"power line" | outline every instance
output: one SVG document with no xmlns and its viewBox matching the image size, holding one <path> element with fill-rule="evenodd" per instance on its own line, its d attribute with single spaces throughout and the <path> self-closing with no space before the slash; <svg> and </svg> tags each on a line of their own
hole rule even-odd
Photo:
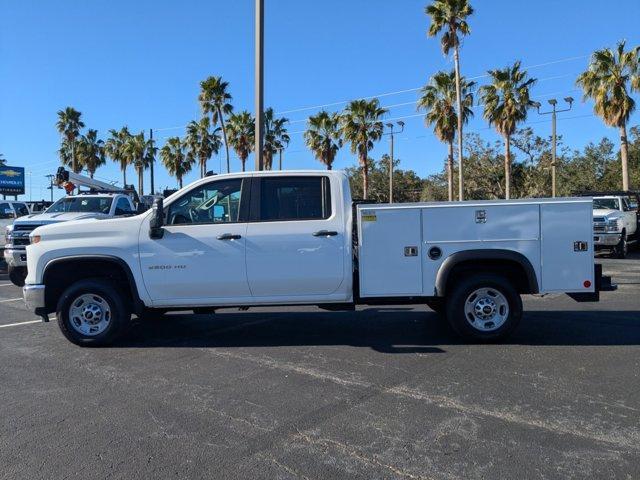
<svg viewBox="0 0 640 480">
<path fill-rule="evenodd" d="M 348 103 L 353 99 L 338 101 L 317 105 L 297 108 L 276 112 L 276 115 L 281 115 L 289 113 L 294 113 L 309 110 L 313 110 L 321 108 L 340 105 Z M 529 69 L 536 68 L 588 58 L 591 55 L 583 55 L 579 56 L 568 57 L 525 67 L 524 68 Z M 383 97 L 418 91 L 422 88 L 422 86 L 418 87 L 393 91 L 362 97 L 356 97 L 363 99 L 381 98 Z M 163 131 L 183 129 L 186 125 L 181 126 L 154 128 L 154 131 Z M 476 80 L 490 76 L 486 73 L 484 74 L 466 78 L 469 80 Z M 550 77 L 547 79 L 557 78 L 561 78 L 561 76 L 556 77 Z"/>
</svg>

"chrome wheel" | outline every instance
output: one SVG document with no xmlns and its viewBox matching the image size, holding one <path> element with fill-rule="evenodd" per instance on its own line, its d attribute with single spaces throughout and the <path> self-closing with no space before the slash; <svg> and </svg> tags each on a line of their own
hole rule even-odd
<svg viewBox="0 0 640 480">
<path fill-rule="evenodd" d="M 95 336 L 105 331 L 111 320 L 111 309 L 107 301 L 99 295 L 93 294 L 83 294 L 76 298 L 71 304 L 69 308 L 69 322 L 73 329 L 79 333 L 86 336 Z"/>
<path fill-rule="evenodd" d="M 490 332 L 499 329 L 507 321 L 509 314 L 509 305 L 505 296 L 499 290 L 492 288 L 479 288 L 471 293 L 466 299 L 464 307 L 465 316 L 469 324 L 474 328 L 483 332 Z"/>
</svg>

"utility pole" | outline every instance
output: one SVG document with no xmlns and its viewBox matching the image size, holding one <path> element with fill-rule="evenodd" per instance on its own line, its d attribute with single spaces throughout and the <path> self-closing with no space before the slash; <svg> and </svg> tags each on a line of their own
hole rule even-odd
<svg viewBox="0 0 640 480">
<path fill-rule="evenodd" d="M 155 157 L 156 156 L 152 155 L 150 166 L 150 191 L 151 195 L 155 195 L 154 180 L 154 169 Z M 153 142 L 153 129 L 150 129 L 149 131 L 150 145 L 152 149 L 154 147 Z"/>
<path fill-rule="evenodd" d="M 389 132 L 383 134 L 390 136 L 390 148 L 389 171 L 389 203 L 393 203 L 393 178 L 394 156 L 394 135 L 397 133 L 402 133 L 405 125 L 403 121 L 398 121 L 397 124 L 400 128 L 400 130 L 394 132 L 394 123 L 387 123 L 385 127 L 389 128 Z"/>
<path fill-rule="evenodd" d="M 55 177 L 55 175 L 51 174 L 44 176 L 49 179 L 50 183 L 50 186 L 48 187 L 50 190 L 50 195 L 51 201 L 53 204 L 53 180 Z"/>
<path fill-rule="evenodd" d="M 552 110 L 545 112 L 540 112 L 541 102 L 534 102 L 534 105 L 540 115 L 544 115 L 551 114 L 552 122 L 552 159 L 551 166 L 552 188 L 552 198 L 556 198 L 556 185 L 557 181 L 556 176 L 557 143 L 556 127 L 557 119 L 557 113 L 564 112 L 571 110 L 574 99 L 571 97 L 565 97 L 564 101 L 569 105 L 567 109 L 557 110 L 556 106 L 558 101 L 554 98 L 548 100 L 548 103 L 552 106 Z"/>
<path fill-rule="evenodd" d="M 264 124 L 263 114 L 264 110 L 263 100 L 264 84 L 264 0 L 255 0 L 255 145 L 254 149 L 255 155 L 255 170 L 260 171 L 264 169 L 263 154 L 263 146 Z"/>
<path fill-rule="evenodd" d="M 29 178 L 29 201 L 32 201 L 32 172 L 30 171 L 28 172 Z"/>
</svg>

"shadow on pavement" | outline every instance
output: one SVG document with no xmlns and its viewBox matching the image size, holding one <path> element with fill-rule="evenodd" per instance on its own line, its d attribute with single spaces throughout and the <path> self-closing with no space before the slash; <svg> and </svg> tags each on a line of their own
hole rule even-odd
<svg viewBox="0 0 640 480">
<path fill-rule="evenodd" d="M 135 320 L 130 332 L 114 347 L 153 348 L 170 347 L 181 348 L 323 346 L 349 346 L 370 348 L 381 353 L 443 353 L 446 345 L 459 345 L 463 343 L 440 317 L 433 312 L 386 308 L 362 310 L 355 312 L 228 312 L 212 315 L 169 314 L 156 320 Z M 503 344 L 541 346 L 640 345 L 640 312 L 633 311 L 527 311 L 515 333 Z"/>
</svg>

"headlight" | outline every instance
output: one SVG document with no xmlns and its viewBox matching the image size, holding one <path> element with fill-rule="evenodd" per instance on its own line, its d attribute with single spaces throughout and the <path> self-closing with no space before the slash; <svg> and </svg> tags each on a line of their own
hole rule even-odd
<svg viewBox="0 0 640 480">
<path fill-rule="evenodd" d="M 39 243 L 42 239 L 40 235 L 30 235 L 30 242 L 31 244 L 35 244 Z"/>
<path fill-rule="evenodd" d="M 9 226 L 7 226 L 5 230 L 5 243 L 9 244 L 10 242 L 11 244 L 11 234 L 13 230 L 13 226 L 11 225 Z"/>
<path fill-rule="evenodd" d="M 619 219 L 614 219 L 612 220 L 608 220 L 606 224 L 605 229 L 607 232 L 611 232 L 613 233 L 621 231 Z"/>
</svg>

